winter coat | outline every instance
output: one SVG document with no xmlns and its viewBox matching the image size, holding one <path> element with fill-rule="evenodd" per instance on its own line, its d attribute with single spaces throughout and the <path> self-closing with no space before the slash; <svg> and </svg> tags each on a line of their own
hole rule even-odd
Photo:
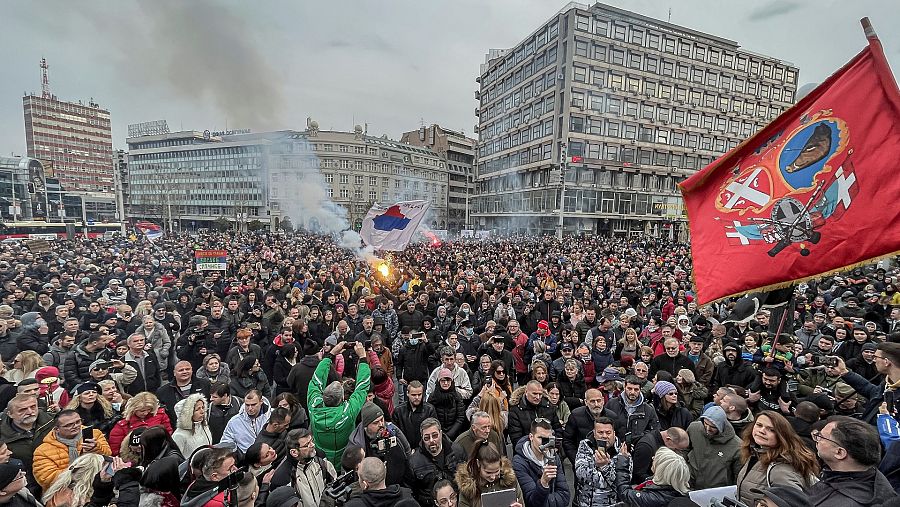
<svg viewBox="0 0 900 507">
<path fill-rule="evenodd" d="M 385 426 L 385 436 L 396 436 L 396 444 L 388 449 L 384 458 L 385 462 L 394 465 L 388 467 L 385 480 L 388 485 L 394 484 L 411 483 L 412 477 L 409 459 L 414 451 L 410 446 L 405 437 L 393 423 L 387 422 Z M 367 457 L 375 456 L 371 446 L 372 441 L 365 432 L 365 428 L 360 422 L 350 436 L 348 443 L 363 448 L 366 452 Z"/>
<path fill-rule="evenodd" d="M 85 343 L 83 342 L 73 347 L 72 354 L 67 357 L 63 371 L 66 385 L 74 387 L 81 383 L 91 380 L 90 373 L 90 364 L 99 359 L 110 359 L 113 354 L 108 348 L 93 352 L 88 352 L 84 347 Z"/>
<path fill-rule="evenodd" d="M 427 402 L 423 402 L 416 410 L 411 408 L 408 402 L 396 408 L 392 416 L 393 423 L 397 426 L 407 439 L 413 448 L 418 448 L 421 438 L 421 433 L 420 428 L 421 422 L 430 417 L 437 418 L 437 412 L 434 406 Z"/>
<path fill-rule="evenodd" d="M 183 493 L 183 488 L 180 479 L 179 465 L 186 460 L 177 448 L 166 445 L 162 452 L 146 466 L 140 482 L 145 489 L 167 497 L 173 497 L 176 501 Z"/>
<path fill-rule="evenodd" d="M 716 365 L 710 388 L 711 393 L 719 388 L 731 385 L 747 388 L 756 380 L 756 372 L 753 368 L 751 363 L 745 361 L 738 355 L 733 364 L 729 364 L 728 359 Z"/>
<path fill-rule="evenodd" d="M 479 495 L 476 481 L 481 481 L 480 477 L 473 477 L 465 463 L 458 467 L 456 472 L 455 481 L 459 488 L 458 501 L 458 507 L 482 507 L 480 493 Z M 523 495 L 511 463 L 508 458 L 502 456 L 500 472 L 497 479 L 490 485 L 483 485 L 481 488 L 481 493 L 495 492 L 515 488 L 517 491 L 517 499 L 520 503 L 524 502 Z"/>
<path fill-rule="evenodd" d="M 275 394 L 278 394 L 288 392 L 288 393 L 292 392 L 291 388 L 287 381 L 288 376 L 294 365 L 293 365 L 279 352 L 274 356 L 273 365 L 271 369 L 272 373 L 272 379 L 275 385 Z M 276 347 L 272 346 L 270 350 Z"/>
<path fill-rule="evenodd" d="M 456 389 L 452 387 L 447 392 L 439 388 L 428 397 L 428 403 L 433 406 L 438 420 L 440 423 L 445 435 L 451 439 L 454 439 L 465 430 L 466 422 L 466 406 Z"/>
<path fill-rule="evenodd" d="M 616 489 L 620 500 L 632 507 L 666 507 L 674 500 L 685 496 L 669 486 L 656 485 L 651 483 L 639 485 L 633 489 L 630 484 L 631 472 L 631 461 L 629 457 L 618 455 L 614 458 L 616 465 Z"/>
<path fill-rule="evenodd" d="M 243 404 L 235 398 L 231 396 L 231 404 L 227 406 L 222 406 L 214 404 L 210 404 L 209 410 L 208 421 L 211 435 L 214 443 L 219 443 L 221 439 L 228 421 L 232 419 L 239 411 Z"/>
<path fill-rule="evenodd" d="M 543 467 L 527 456 L 524 446 L 531 446 L 528 437 L 522 437 L 516 445 L 513 461 L 513 467 L 524 497 L 525 505 L 532 506 L 561 507 L 568 507 L 571 497 L 564 473 L 559 473 L 547 489 L 540 484 L 540 478 L 543 473 Z M 557 455 L 553 460 L 559 471 L 563 470 L 561 458 Z"/>
<path fill-rule="evenodd" d="M 428 365 L 428 358 L 435 353 L 435 349 L 433 345 L 427 342 L 419 342 L 417 345 L 413 346 L 406 342 L 401 344 L 399 352 L 395 366 L 398 378 L 410 382 L 413 380 L 418 380 L 426 385 L 430 372 Z"/>
<path fill-rule="evenodd" d="M 546 397 L 542 398 L 540 404 L 536 405 L 530 404 L 522 391 L 520 399 L 515 399 L 515 393 L 510 399 L 510 408 L 508 416 L 507 432 L 512 442 L 517 442 L 524 436 L 530 432 L 531 425 L 536 418 L 544 418 L 550 421 L 554 431 L 560 432 L 562 428 L 555 411 L 550 405 Z"/>
<path fill-rule="evenodd" d="M 232 396 L 243 399 L 248 392 L 255 389 L 262 393 L 263 397 L 269 399 L 273 399 L 272 388 L 264 372 L 259 371 L 254 374 L 247 376 L 238 377 L 231 380 L 229 387 Z"/>
<path fill-rule="evenodd" d="M 144 371 L 142 373 L 135 358 L 129 350 L 123 358 L 123 362 L 129 364 L 137 370 L 137 378 L 125 388 L 127 393 L 133 396 L 143 391 L 156 392 L 159 388 L 161 384 L 160 372 L 162 368 L 156 354 L 152 351 L 144 351 Z"/>
<path fill-rule="evenodd" d="M 19 351 L 31 350 L 37 352 L 40 356 L 49 351 L 49 339 L 48 335 L 41 335 L 37 329 L 23 329 L 16 338 L 17 347 Z"/>
<path fill-rule="evenodd" d="M 454 442 L 454 444 L 458 445 L 467 453 L 467 459 L 470 457 L 476 443 L 482 441 L 472 433 L 471 428 L 461 434 Z M 489 434 L 487 441 L 494 444 L 501 453 L 505 455 L 506 453 L 506 446 L 500 434 L 496 430 L 492 429 Z"/>
<path fill-rule="evenodd" d="M 663 409 L 661 400 L 656 397 L 654 405 L 655 405 L 660 429 L 663 430 L 673 427 L 677 427 L 686 429 L 693 419 L 689 411 L 679 403 L 671 407 L 667 410 Z"/>
<path fill-rule="evenodd" d="M 101 431 L 104 435 L 108 435 L 113 427 L 122 417 L 113 409 L 113 415 L 107 416 L 99 402 L 95 402 L 92 407 L 88 409 L 79 404 L 73 409 L 78 412 L 82 419 L 82 423 L 86 426 L 92 426 Z"/>
<path fill-rule="evenodd" d="M 44 364 L 48 366 L 55 366 L 59 371 L 59 378 L 64 382 L 66 378 L 65 371 L 65 366 L 69 356 L 71 356 L 74 352 L 74 347 L 66 351 L 54 343 L 49 346 L 49 351 L 43 355 Z M 66 387 L 72 388 L 73 386 L 66 385 Z"/>
<path fill-rule="evenodd" d="M 422 441 L 417 451 L 410 458 L 410 466 L 413 477 L 413 483 L 409 485 L 415 493 L 416 499 L 421 506 L 431 506 L 434 502 L 432 491 L 435 483 L 443 479 L 452 481 L 459 465 L 466 463 L 467 459 L 466 453 L 460 445 L 453 443 L 444 433 L 442 445 L 442 460 L 436 461 Z"/>
<path fill-rule="evenodd" d="M 581 441 L 589 437 L 593 434 L 594 424 L 594 419 L 587 406 L 582 406 L 572 411 L 563 431 L 563 438 L 562 442 L 563 450 L 565 455 L 574 466 L 578 448 Z M 607 417 L 615 421 L 617 415 L 604 408 L 602 416 Z M 619 428 L 616 428 L 616 433 L 619 434 Z"/>
<path fill-rule="evenodd" d="M 255 418 L 251 418 L 246 412 L 246 406 L 242 404 L 237 415 L 231 418 L 228 422 L 223 433 L 220 443 L 226 446 L 230 445 L 238 448 L 241 452 L 245 452 L 255 441 L 258 435 L 267 423 L 271 414 L 271 406 L 267 398 L 262 398 L 262 406 L 259 413 Z"/>
<path fill-rule="evenodd" d="M 70 461 L 68 447 L 57 439 L 56 431 L 50 431 L 44 438 L 41 444 L 35 449 L 33 459 L 33 474 L 39 485 L 44 489 L 49 488 L 59 475 L 69 467 Z M 99 430 L 93 428 L 92 433 L 97 447 L 91 452 L 110 457 L 111 451 L 106 439 Z M 83 454 L 83 441 L 79 439 L 76 448 L 79 455 Z"/>
<path fill-rule="evenodd" d="M 319 362 L 308 388 L 307 404 L 309 408 L 310 425 L 317 448 L 323 451 L 326 457 L 337 469 L 340 465 L 341 456 L 356 425 L 355 421 L 364 402 L 370 386 L 370 369 L 368 364 L 364 362 L 358 366 L 355 388 L 350 398 L 337 406 L 331 407 L 325 406 L 322 396 L 322 392 L 327 385 L 328 374 L 331 369 L 332 359 L 330 355 Z"/>
<path fill-rule="evenodd" d="M 607 410 L 615 414 L 615 426 L 618 439 L 630 444 L 636 442 L 647 432 L 661 430 L 656 410 L 649 404 L 643 401 L 643 396 L 633 405 L 633 409 L 630 414 L 623 394 L 610 399 L 606 406 Z"/>
<path fill-rule="evenodd" d="M 398 505 L 400 502 L 409 501 L 413 499 L 411 491 L 398 485 L 389 485 L 383 489 L 366 491 L 357 496 L 350 498 L 345 505 L 347 507 L 390 507 Z M 405 507 L 405 504 L 400 507 Z"/>
<path fill-rule="evenodd" d="M 145 336 L 146 343 L 150 344 L 158 359 L 163 368 L 166 369 L 169 363 L 169 355 L 173 345 L 172 340 L 165 326 L 159 322 L 155 322 L 154 328 L 148 332 L 143 325 L 139 326 L 135 333 Z"/>
<path fill-rule="evenodd" d="M 230 381 L 230 369 L 226 362 L 220 362 L 220 366 L 217 374 L 213 376 L 207 371 L 205 366 L 201 366 L 195 373 L 196 378 L 207 380 L 210 384 L 217 383 L 223 383 L 228 384 Z"/>
<path fill-rule="evenodd" d="M 687 461 L 691 471 L 691 482 L 693 489 L 703 489 L 727 486 L 735 484 L 742 466 L 740 454 L 741 439 L 736 435 L 732 426 L 725 418 L 721 420 L 711 419 L 720 431 L 712 438 L 707 435 L 702 421 L 695 421 L 689 425 L 687 431 L 690 439 L 691 449 L 687 455 Z M 709 465 L 714 462 L 716 466 Z"/>
<path fill-rule="evenodd" d="M 195 394 L 200 394 L 206 401 L 209 397 L 210 391 L 210 386 L 209 381 L 194 377 L 191 381 L 191 386 L 187 395 L 184 394 L 181 389 L 176 386 L 174 379 L 161 387 L 156 393 L 159 400 L 165 409 L 170 421 L 177 421 L 180 415 L 176 413 L 176 404 L 186 399 Z"/>
<path fill-rule="evenodd" d="M 617 500 L 615 485 L 616 473 L 615 464 L 612 460 L 602 467 L 598 468 L 594 458 L 594 451 L 589 444 L 589 439 L 583 439 L 578 444 L 576 456 L 574 463 L 574 471 L 577 495 L 574 505 L 578 507 L 605 507 L 615 504 Z"/>
<path fill-rule="evenodd" d="M 294 465 L 291 471 L 294 478 L 291 482 L 302 501 L 302 505 L 318 506 L 322 499 L 324 490 L 338 475 L 334 467 L 330 462 L 319 457 L 315 457 L 307 463 L 298 463 L 289 456 L 284 462 Z M 273 476 L 273 486 L 276 478 Z"/>
<path fill-rule="evenodd" d="M 586 391 L 586 386 L 583 374 L 580 371 L 576 373 L 576 379 L 570 380 L 564 371 L 557 377 L 557 383 L 560 393 L 561 399 L 573 410 L 583 405 Z"/>
<path fill-rule="evenodd" d="M 679 394 L 679 398 L 685 408 L 687 408 L 693 419 L 698 418 L 702 412 L 705 400 L 709 393 L 708 389 L 705 385 L 698 382 L 694 382 L 689 384 L 676 385 Z"/>
<path fill-rule="evenodd" d="M 262 365 L 263 355 L 260 346 L 254 343 L 251 343 L 247 352 L 242 351 L 239 346 L 235 345 L 228 350 L 225 362 L 230 366 L 231 371 L 235 371 L 242 360 L 248 357 L 255 357 Z"/>
<path fill-rule="evenodd" d="M 33 451 L 43 440 L 46 435 L 54 428 L 54 417 L 40 409 L 32 431 L 23 433 L 13 429 L 8 413 L 4 411 L 0 417 L 0 440 L 7 444 L 8 450 L 12 453 L 12 457 L 21 460 L 24 464 L 24 469 L 29 472 L 32 470 L 33 456 Z"/>
<path fill-rule="evenodd" d="M 291 369 L 287 377 L 287 383 L 291 392 L 297 396 L 304 409 L 308 409 L 308 389 L 320 360 L 317 355 L 308 355 L 299 360 Z M 331 368 L 327 373 L 327 378 L 324 382 L 324 386 L 333 381 L 339 380 L 339 375 Z"/>
<path fill-rule="evenodd" d="M 695 366 L 693 362 L 683 354 L 680 353 L 673 358 L 667 354 L 663 354 L 655 357 L 651 360 L 649 367 L 649 378 L 653 378 L 657 371 L 663 370 L 675 377 L 680 369 L 687 369 L 693 372 Z"/>
<path fill-rule="evenodd" d="M 805 490 L 811 486 L 816 480 L 815 478 L 803 478 L 792 465 L 781 462 L 772 462 L 765 468 L 757 458 L 752 457 L 743 466 L 739 472 L 737 479 L 737 499 L 745 504 L 754 505 L 762 496 L 752 492 L 754 488 L 762 490 L 768 487 L 777 485 L 791 487 L 798 489 Z"/>
<path fill-rule="evenodd" d="M 155 414 L 150 415 L 147 419 L 140 420 L 137 416 L 133 415 L 131 410 L 126 405 L 126 411 L 123 419 L 118 422 L 113 428 L 110 433 L 109 443 L 113 455 L 119 455 L 121 445 L 127 435 L 136 428 L 143 427 L 150 427 L 160 425 L 164 427 L 170 435 L 173 431 L 170 420 L 165 411 L 162 407 L 158 408 Z"/>
<path fill-rule="evenodd" d="M 809 488 L 808 493 L 811 505 L 815 507 L 865 507 L 881 504 L 898 496 L 885 476 L 874 467 L 861 472 L 837 472 L 829 470 L 824 470 L 820 481 Z"/>
<path fill-rule="evenodd" d="M 177 428 L 172 435 L 172 438 L 178 446 L 183 456 L 191 456 L 196 449 L 200 447 L 213 444 L 211 432 L 207 421 L 193 422 L 193 413 L 197 403 L 202 401 L 208 405 L 206 398 L 202 393 L 195 393 L 190 395 L 178 406 L 177 423 Z"/>
</svg>

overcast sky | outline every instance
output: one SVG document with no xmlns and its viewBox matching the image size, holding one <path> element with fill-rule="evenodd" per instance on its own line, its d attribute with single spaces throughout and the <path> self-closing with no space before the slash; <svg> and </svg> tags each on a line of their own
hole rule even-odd
<svg viewBox="0 0 900 507">
<path fill-rule="evenodd" d="M 165 118 L 172 130 L 242 128 L 257 130 L 304 129 L 308 115 L 319 122 L 321 129 L 352 130 L 354 124 L 368 123 L 370 134 L 399 138 L 400 133 L 431 122 L 473 133 L 475 78 L 488 48 L 511 48 L 566 4 L 544 0 L 503 0 L 265 1 L 157 0 L 140 2 L 124 0 L 46 0 L 39 2 L 0 2 L 2 74 L 0 81 L 0 154 L 25 154 L 22 92 L 40 92 L 39 59 L 48 58 L 51 89 L 60 99 L 87 102 L 91 97 L 111 112 L 115 148 L 123 148 L 128 124 Z M 896 0 L 744 0 L 608 0 L 611 4 L 665 21 L 671 6 L 671 22 L 738 41 L 744 48 L 794 63 L 800 68 L 800 84 L 822 81 L 864 47 L 865 41 L 858 19 L 869 15 L 880 37 L 897 76 L 900 60 L 900 13 Z"/>
</svg>

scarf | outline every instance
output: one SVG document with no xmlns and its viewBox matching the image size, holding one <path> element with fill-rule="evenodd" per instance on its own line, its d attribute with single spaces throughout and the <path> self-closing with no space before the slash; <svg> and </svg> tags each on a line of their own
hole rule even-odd
<svg viewBox="0 0 900 507">
<path fill-rule="evenodd" d="M 628 400 L 623 391 L 620 396 L 627 413 L 630 417 L 634 413 L 635 409 L 641 405 L 644 401 L 643 394 L 640 394 L 638 399 L 632 404 Z"/>
<path fill-rule="evenodd" d="M 77 447 L 81 440 L 81 433 L 79 432 L 75 438 L 71 439 L 65 439 L 56 432 L 56 437 L 58 441 L 66 446 L 68 451 L 69 457 L 69 464 L 73 463 L 79 456 L 79 453 Z"/>
</svg>

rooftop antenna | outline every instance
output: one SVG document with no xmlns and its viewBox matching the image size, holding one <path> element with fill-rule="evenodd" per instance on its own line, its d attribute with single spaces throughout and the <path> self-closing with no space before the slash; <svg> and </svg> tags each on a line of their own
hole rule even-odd
<svg viewBox="0 0 900 507">
<path fill-rule="evenodd" d="M 422 117 L 420 117 L 420 126 L 423 127 L 425 126 L 424 118 Z"/>
<path fill-rule="evenodd" d="M 671 23 L 671 19 L 672 11 L 671 7 L 669 7 L 668 12 L 668 22 Z"/>
<path fill-rule="evenodd" d="M 42 58 L 40 62 L 41 73 L 42 77 L 42 98 L 46 98 L 48 99 L 52 97 L 50 90 L 48 74 L 48 70 L 49 66 L 45 58 Z"/>
</svg>

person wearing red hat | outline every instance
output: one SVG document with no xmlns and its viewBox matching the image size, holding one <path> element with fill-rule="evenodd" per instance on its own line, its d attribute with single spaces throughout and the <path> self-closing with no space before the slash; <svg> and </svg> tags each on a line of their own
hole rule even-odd
<svg viewBox="0 0 900 507">
<path fill-rule="evenodd" d="M 537 325 L 537 330 L 529 336 L 528 342 L 526 346 L 524 358 L 526 363 L 530 365 L 534 356 L 534 345 L 537 341 L 546 344 L 545 352 L 548 354 L 555 354 L 557 346 L 557 340 L 555 335 L 551 333 L 549 322 L 545 320 L 540 320 Z"/>
</svg>

